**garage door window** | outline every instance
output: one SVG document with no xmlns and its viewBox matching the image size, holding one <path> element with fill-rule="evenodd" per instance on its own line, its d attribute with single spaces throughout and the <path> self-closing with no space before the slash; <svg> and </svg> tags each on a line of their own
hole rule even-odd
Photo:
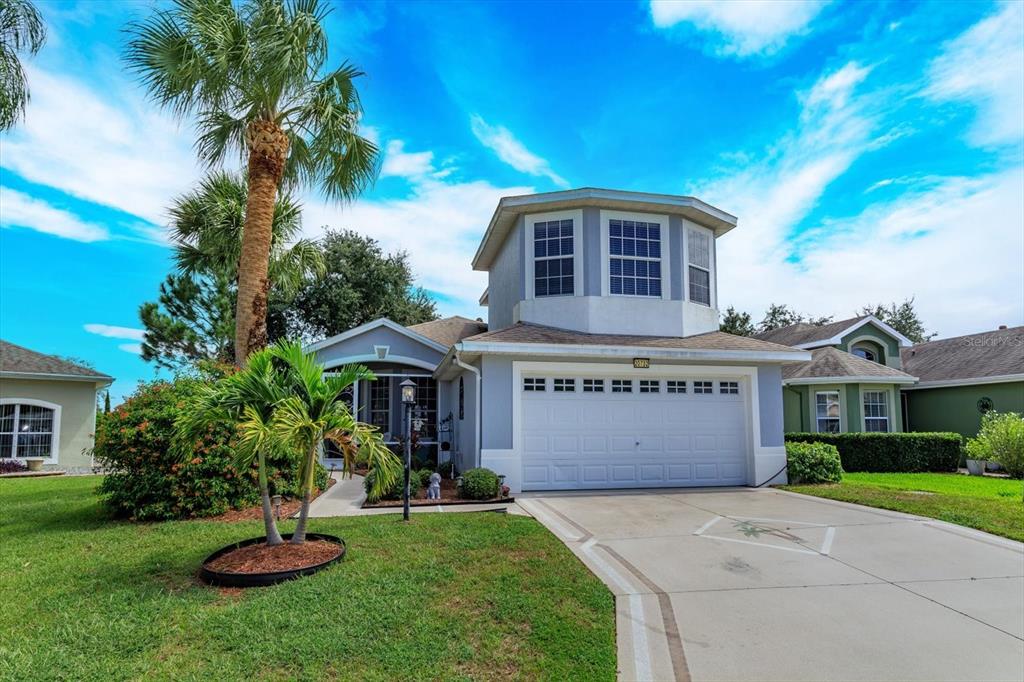
<svg viewBox="0 0 1024 682">
<path fill-rule="evenodd" d="M 713 393 L 713 385 L 711 381 L 693 381 L 694 394 L 709 394 Z"/>
<path fill-rule="evenodd" d="M 528 377 L 524 379 L 523 390 L 533 392 L 546 390 L 546 378 L 534 378 Z"/>
<path fill-rule="evenodd" d="M 605 384 L 604 379 L 583 379 L 583 392 L 604 392 Z"/>
<path fill-rule="evenodd" d="M 660 382 L 657 380 L 640 380 L 639 391 L 641 393 L 656 393 L 660 392 Z"/>
<path fill-rule="evenodd" d="M 816 393 L 815 399 L 816 419 L 817 431 L 823 433 L 840 433 L 840 409 L 839 392 L 835 391 L 824 391 Z"/>
<path fill-rule="evenodd" d="M 614 393 L 632 393 L 632 380 L 614 379 L 612 381 L 612 387 L 611 391 Z"/>
<path fill-rule="evenodd" d="M 576 388 L 576 380 L 573 378 L 555 378 L 553 381 L 553 392 L 575 392 Z"/>
<path fill-rule="evenodd" d="M 720 393 L 725 394 L 739 394 L 739 386 L 738 382 L 728 381 L 724 381 L 719 383 L 719 389 Z"/>
<path fill-rule="evenodd" d="M 686 382 L 677 380 L 668 380 L 666 383 L 666 392 L 670 394 L 686 394 Z"/>
</svg>

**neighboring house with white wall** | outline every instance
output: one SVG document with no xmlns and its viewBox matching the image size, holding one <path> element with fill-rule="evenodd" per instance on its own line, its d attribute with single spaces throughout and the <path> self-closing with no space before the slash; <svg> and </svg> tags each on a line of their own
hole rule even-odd
<svg viewBox="0 0 1024 682">
<path fill-rule="evenodd" d="M 750 485 L 784 481 L 782 365 L 811 360 L 810 351 L 718 332 L 717 239 L 737 226 L 736 218 L 693 197 L 587 188 L 501 199 L 471 265 L 488 273 L 488 286 L 480 300 L 488 309 L 488 324 L 459 317 L 406 327 L 381 319 L 310 346 L 328 367 L 361 362 L 378 372 L 378 380 L 357 385 L 350 397 L 362 420 L 379 425 L 391 441 L 401 427 L 397 384 L 410 376 L 418 385 L 417 416 L 425 425 L 421 442 L 439 449 L 442 461 L 452 456 L 461 470 L 483 465 L 504 475 L 512 491 L 531 490 Z"/>
<path fill-rule="evenodd" d="M 97 391 L 113 382 L 112 377 L 56 356 L 43 354 L 0 339 L 0 458 L 43 458 L 45 469 L 58 469 L 85 474 L 91 470 L 91 457 L 95 434 Z"/>
</svg>

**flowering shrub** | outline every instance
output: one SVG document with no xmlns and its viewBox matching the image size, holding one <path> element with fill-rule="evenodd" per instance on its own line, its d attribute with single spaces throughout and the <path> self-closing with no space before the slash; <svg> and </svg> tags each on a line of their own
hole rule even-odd
<svg viewBox="0 0 1024 682">
<path fill-rule="evenodd" d="M 100 495 L 115 514 L 145 521 L 210 516 L 259 503 L 256 468 L 237 471 L 232 464 L 232 439 L 234 434 L 230 426 L 211 427 L 203 437 L 192 443 L 173 443 L 175 420 L 206 379 L 196 377 L 180 377 L 173 381 L 156 381 L 142 384 L 126 402 L 100 419 L 97 427 L 95 456 L 109 472 L 99 487 Z M 271 492 L 291 496 L 298 486 L 294 462 L 277 460 L 268 463 Z M 316 485 L 322 489 L 326 486 L 327 473 L 318 466 Z"/>
</svg>

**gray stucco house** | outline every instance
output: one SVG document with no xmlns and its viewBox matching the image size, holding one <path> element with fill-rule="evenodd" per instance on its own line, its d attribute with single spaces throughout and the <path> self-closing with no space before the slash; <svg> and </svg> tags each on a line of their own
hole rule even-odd
<svg viewBox="0 0 1024 682">
<path fill-rule="evenodd" d="M 28 458 L 42 458 L 44 469 L 59 469 L 77 473 L 91 472 L 91 457 L 95 434 L 97 391 L 113 382 L 112 377 L 56 356 L 40 353 L 15 344 L 0 340 L 0 458 L 13 458 L 23 461 Z"/>
<path fill-rule="evenodd" d="M 390 441 L 401 427 L 397 385 L 407 377 L 418 383 L 417 417 L 423 422 L 421 444 L 437 448 L 441 461 L 451 458 L 461 471 L 482 465 L 504 475 L 512 491 L 611 488 L 752 485 L 784 481 L 782 366 L 811 359 L 811 351 L 718 332 L 716 240 L 737 226 L 737 218 L 692 197 L 586 188 L 502 199 L 495 210 L 471 266 L 488 274 L 488 285 L 480 300 L 488 309 L 488 323 L 455 317 L 405 328 L 383 318 L 310 346 L 328 368 L 351 363 L 367 364 L 379 378 L 355 386 L 350 399 L 362 420 L 378 425 Z"/>
</svg>

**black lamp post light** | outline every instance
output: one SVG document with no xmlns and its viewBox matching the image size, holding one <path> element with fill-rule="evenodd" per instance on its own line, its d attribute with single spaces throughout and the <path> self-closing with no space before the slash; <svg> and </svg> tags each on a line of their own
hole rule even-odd
<svg viewBox="0 0 1024 682">
<path fill-rule="evenodd" d="M 405 409 L 404 434 L 404 478 L 403 501 L 403 520 L 408 521 L 410 517 L 410 480 L 412 448 L 411 443 L 412 413 L 415 401 L 416 384 L 411 379 L 407 379 L 400 384 L 402 402 Z"/>
</svg>

